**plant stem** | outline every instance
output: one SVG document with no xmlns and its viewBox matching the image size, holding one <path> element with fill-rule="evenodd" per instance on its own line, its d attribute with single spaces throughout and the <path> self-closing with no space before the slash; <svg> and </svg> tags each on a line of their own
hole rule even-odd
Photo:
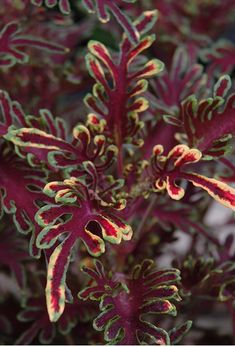
<svg viewBox="0 0 235 347">
<path fill-rule="evenodd" d="M 150 202 L 147 209 L 146 210 L 142 219 L 137 229 L 136 234 L 139 238 L 139 236 L 142 232 L 142 230 L 147 220 L 153 209 L 155 203 L 157 199 L 157 194 L 155 194 L 150 201 Z"/>
<path fill-rule="evenodd" d="M 118 167 L 118 174 L 120 178 L 123 177 L 123 160 L 122 149 L 122 145 L 119 145 L 118 152 L 118 157 L 117 161 Z"/>
</svg>

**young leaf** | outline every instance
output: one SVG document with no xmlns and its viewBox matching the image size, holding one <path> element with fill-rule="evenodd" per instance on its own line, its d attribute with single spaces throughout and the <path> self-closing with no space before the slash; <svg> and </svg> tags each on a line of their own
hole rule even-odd
<svg viewBox="0 0 235 347">
<path fill-rule="evenodd" d="M 97 82 L 93 90 L 93 94 L 88 94 L 85 99 L 86 104 L 98 118 L 106 120 L 106 136 L 111 138 L 111 133 L 115 144 L 118 147 L 120 154 L 123 143 L 131 143 L 134 145 L 141 145 L 142 142 L 137 139 L 138 133 L 144 124 L 139 119 L 139 114 L 148 108 L 148 102 L 144 97 L 138 98 L 136 97 L 145 92 L 147 87 L 147 83 L 146 79 L 155 75 L 162 71 L 164 66 L 163 63 L 156 59 L 151 60 L 143 65 L 137 63 L 137 59 L 144 50 L 151 46 L 154 40 L 154 35 L 150 35 L 142 38 L 138 44 L 132 45 L 125 37 L 121 45 L 118 60 L 113 57 L 105 46 L 97 41 L 90 41 L 88 45 L 89 53 L 86 58 L 88 69 L 91 75 Z M 145 12 L 136 22 L 136 27 L 140 28 L 140 31 L 146 32 L 150 27 L 149 22 L 154 23 L 154 18 L 156 17 L 156 13 Z"/>
</svg>

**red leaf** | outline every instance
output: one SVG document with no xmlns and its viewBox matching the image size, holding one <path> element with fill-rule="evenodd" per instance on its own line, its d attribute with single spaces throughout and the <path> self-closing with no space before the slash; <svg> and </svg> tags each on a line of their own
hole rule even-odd
<svg viewBox="0 0 235 347">
<path fill-rule="evenodd" d="M 188 138 L 189 145 L 197 147 L 202 153 L 213 157 L 220 156 L 226 152 L 231 134 L 235 134 L 235 120 L 233 116 L 235 105 L 235 94 L 231 94 L 226 101 L 225 95 L 230 87 L 231 83 L 229 76 L 226 75 L 221 77 L 214 87 L 214 98 L 203 99 L 199 101 L 195 96 L 191 96 L 182 103 L 182 110 L 181 110 L 184 123 L 184 128 Z M 222 110 L 220 106 L 225 103 Z"/>
<path fill-rule="evenodd" d="M 180 300 L 176 285 L 179 279 L 179 272 L 174 269 L 158 271 L 152 268 L 152 263 L 149 259 L 134 267 L 131 277 L 127 276 L 121 277 L 124 282 L 115 281 L 113 274 L 106 275 L 103 267 L 101 263 L 96 261 L 95 266 L 95 270 L 85 268 L 84 270 L 95 282 L 80 292 L 78 296 L 82 299 L 100 300 L 100 307 L 101 313 L 94 321 L 93 325 L 97 331 L 104 330 L 104 336 L 105 340 L 113 344 L 117 344 L 130 345 L 142 342 L 149 332 L 155 344 L 160 343 L 165 344 L 169 343 L 169 338 L 166 331 L 154 325 L 147 320 L 145 314 L 167 314 L 176 315 L 175 307 L 172 303 L 173 300 Z"/>
<path fill-rule="evenodd" d="M 235 189 L 230 187 L 226 184 L 215 179 L 209 178 L 206 177 L 198 174 L 193 173 L 189 173 L 189 174 L 184 173 L 181 177 L 185 178 L 191 182 L 197 187 L 199 187 L 207 191 L 209 195 L 210 195 L 216 200 L 225 206 L 230 208 L 235 211 Z"/>
<path fill-rule="evenodd" d="M 84 243 L 89 253 L 94 256 L 98 256 L 105 252 L 105 241 L 116 244 L 120 243 L 122 239 L 129 240 L 132 235 L 132 229 L 121 220 L 115 216 L 115 202 L 108 203 L 98 197 L 96 202 L 90 190 L 81 182 L 73 177 L 62 182 L 51 182 L 45 186 L 44 191 L 47 195 L 52 196 L 58 201 L 58 195 L 62 204 L 58 205 L 47 204 L 38 211 L 35 218 L 39 225 L 43 227 L 37 238 L 36 243 L 39 248 L 46 249 L 51 248 L 60 237 L 60 242 L 51 255 L 49 262 L 47 280 L 47 303 L 49 315 L 51 321 L 57 321 L 63 312 L 65 304 L 65 280 L 71 252 L 74 245 L 77 239 L 81 239 Z M 108 213 L 110 208 L 112 213 Z M 102 211 L 105 206 L 105 212 Z M 66 191 L 66 195 L 62 194 Z"/>
</svg>

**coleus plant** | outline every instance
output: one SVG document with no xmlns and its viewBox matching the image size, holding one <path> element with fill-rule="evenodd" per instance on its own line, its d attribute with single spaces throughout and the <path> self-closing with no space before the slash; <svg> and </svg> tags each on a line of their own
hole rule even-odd
<svg viewBox="0 0 235 347">
<path fill-rule="evenodd" d="M 234 309 L 235 296 L 234 235 L 227 235 L 227 227 L 234 227 L 235 195 L 234 135 L 235 131 L 234 113 L 235 100 L 233 92 L 234 43 L 220 35 L 216 27 L 209 28 L 205 19 L 211 12 L 224 30 L 229 30 L 235 5 L 229 1 L 187 1 L 177 4 L 173 1 L 93 0 L 74 1 L 66 0 L 22 0 L 11 2 L 3 0 L 2 25 L 0 35 L 0 71 L 2 83 L 0 91 L 0 236 L 0 290 L 1 294 L 0 343 L 30 344 L 36 342 L 40 344 L 147 344 L 164 345 L 208 343 L 207 337 L 224 335 L 224 326 L 231 319 L 233 330 L 225 335 L 231 345 L 235 338 Z M 206 331 L 201 322 L 218 311 L 228 319 L 220 322 L 221 329 Z M 219 209 L 222 220 L 219 226 L 208 221 L 215 208 Z"/>
</svg>

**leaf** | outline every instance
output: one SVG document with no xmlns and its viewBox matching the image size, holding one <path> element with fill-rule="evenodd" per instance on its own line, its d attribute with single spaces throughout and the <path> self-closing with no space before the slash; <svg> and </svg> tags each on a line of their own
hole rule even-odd
<svg viewBox="0 0 235 347">
<path fill-rule="evenodd" d="M 48 8 L 52 8 L 58 5 L 61 12 L 62 13 L 66 15 L 70 13 L 71 11 L 70 4 L 68 0 L 45 0 L 45 4 Z M 42 6 L 43 2 L 43 0 L 31 0 L 31 3 L 34 5 L 38 6 Z"/>
<path fill-rule="evenodd" d="M 41 50 L 45 50 L 53 53 L 62 54 L 66 53 L 67 49 L 63 47 L 58 44 L 34 37 L 29 36 L 25 35 L 21 35 L 21 30 L 19 24 L 16 22 L 7 23 L 0 33 L 0 66 L 10 67 L 18 63 L 24 64 L 28 61 L 29 57 L 28 55 L 21 51 L 18 47 L 32 47 L 37 48 Z"/>
<path fill-rule="evenodd" d="M 48 272 L 46 290 L 47 308 L 49 316 L 51 322 L 54 322 L 58 320 L 63 312 L 65 307 L 65 278 L 70 259 L 70 255 L 71 249 L 74 245 L 74 240 L 68 238 L 63 241 L 60 245 L 56 247 L 51 256 L 48 266 Z"/>
<path fill-rule="evenodd" d="M 159 2 L 157 7 L 161 15 L 161 29 L 162 31 L 161 40 L 164 45 L 174 48 L 183 44 L 185 45 L 190 54 L 191 58 L 196 58 L 201 48 L 209 47 L 215 39 L 221 36 L 221 32 L 226 31 L 232 21 L 232 17 L 231 15 L 234 11 L 234 4 L 230 1 L 217 2 L 211 1 L 199 1 L 194 0 L 192 3 L 184 2 L 176 3 L 173 1 L 166 1 Z"/>
<path fill-rule="evenodd" d="M 87 322 L 91 320 L 94 316 L 97 311 L 96 307 L 92 304 L 94 303 L 89 303 L 86 305 L 80 302 L 74 302 L 71 304 L 66 305 L 65 311 L 64 313 L 57 324 L 59 332 L 63 335 L 67 336 L 78 323 L 79 322 Z"/>
<path fill-rule="evenodd" d="M 89 304 L 85 307 L 79 303 L 68 304 L 66 308 L 63 316 L 57 324 L 50 322 L 48 316 L 47 309 L 43 295 L 41 292 L 40 295 L 33 297 L 29 297 L 26 302 L 25 306 L 21 312 L 17 316 L 19 321 L 26 324 L 26 330 L 21 334 L 17 340 L 17 344 L 22 344 L 26 345 L 30 344 L 36 340 L 37 337 L 41 344 L 49 344 L 53 343 L 56 337 L 58 337 L 58 332 L 65 336 L 69 334 L 73 328 L 78 324 L 78 320 L 85 321 L 89 318 L 94 316 L 94 308 L 92 304 Z"/>
<path fill-rule="evenodd" d="M 8 155 L 1 155 L 0 176 L 0 204 L 2 212 L 1 218 L 4 213 L 11 215 L 15 226 L 20 233 L 27 234 L 32 232 L 30 244 L 30 254 L 36 257 L 40 257 L 40 251 L 34 245 L 35 236 L 40 229 L 35 223 L 34 216 L 38 209 L 38 201 L 45 201 L 45 197 L 42 191 L 45 184 L 45 173 L 40 170 L 33 170 L 26 166 L 25 163 L 10 152 Z M 51 201 L 48 197 L 47 202 Z"/>
<path fill-rule="evenodd" d="M 171 330 L 170 331 L 169 333 L 171 344 L 174 345 L 178 344 L 181 340 L 185 334 L 187 334 L 190 329 L 192 325 L 192 321 L 188 321 L 176 327 Z"/>
<path fill-rule="evenodd" d="M 162 155 L 163 149 L 162 145 L 158 145 L 153 148 L 153 154 L 151 162 L 152 175 L 154 181 L 153 183 L 153 187 L 157 192 L 166 189 L 169 195 L 172 199 L 179 200 L 183 197 L 185 192 L 183 188 L 177 185 L 176 181 L 183 179 L 191 182 L 195 186 L 203 189 L 216 200 L 225 206 L 235 210 L 235 189 L 230 187 L 226 184 L 215 179 L 206 177 L 202 175 L 192 172 L 186 172 L 181 170 L 185 165 L 192 164 L 199 162 L 202 157 L 202 153 L 198 149 L 192 148 L 191 149 L 185 145 L 177 145 L 169 152 L 167 156 Z"/>
<path fill-rule="evenodd" d="M 51 113 L 45 109 L 41 109 L 39 112 L 39 117 L 30 116 L 26 116 L 19 103 L 11 100 L 9 96 L 6 92 L 2 92 L 3 97 L 4 117 L 8 119 L 8 125 L 5 130 L 3 135 L 6 140 L 10 141 L 19 147 L 31 154 L 38 156 L 38 159 L 43 159 L 47 158 L 47 152 L 45 156 L 45 150 L 57 150 L 64 146 L 65 148 L 61 149 L 61 151 L 71 150 L 72 147 L 65 143 L 64 125 L 62 119 L 54 119 Z M 14 129 L 20 126 L 20 129 Z M 30 160 L 32 161 L 32 156 L 30 156 Z M 38 150 L 41 149 L 41 152 Z"/>
<path fill-rule="evenodd" d="M 122 143 L 132 143 L 134 146 L 142 143 L 137 139 L 139 130 L 145 125 L 139 119 L 139 114 L 148 109 L 148 102 L 144 97 L 136 98 L 136 96 L 145 92 L 147 88 L 147 82 L 145 79 L 153 76 L 162 71 L 164 67 L 163 63 L 156 59 L 148 61 L 143 65 L 137 63 L 137 59 L 144 50 L 151 46 L 154 40 L 154 35 L 149 35 L 142 38 L 137 44 L 132 45 L 125 37 L 121 46 L 117 61 L 103 44 L 97 41 L 90 41 L 88 45 L 89 52 L 86 57 L 87 67 L 90 74 L 97 82 L 93 89 L 93 94 L 88 94 L 85 99 L 85 104 L 92 110 L 92 118 L 89 114 L 89 122 L 88 126 L 93 126 L 90 120 L 94 120 L 93 113 L 98 120 L 105 120 L 105 135 L 110 138 L 113 133 L 112 140 L 121 152 Z M 154 23 L 156 12 L 145 12 L 136 22 L 136 27 L 145 33 Z"/>
<path fill-rule="evenodd" d="M 179 273 L 177 269 L 172 269 L 159 271 L 152 269 L 153 263 L 149 259 L 134 267 L 131 277 L 124 277 L 122 282 L 114 281 L 114 277 L 105 275 L 105 272 L 101 262 L 95 261 L 95 270 L 86 268 L 82 269 L 93 279 L 94 283 L 83 290 L 79 294 L 79 298 L 85 300 L 99 300 L 101 313 L 94 321 L 93 325 L 96 330 L 104 331 L 104 337 L 106 341 L 112 344 L 142 344 L 146 337 L 150 337 L 157 344 L 169 344 L 170 340 L 166 331 L 160 328 L 155 326 L 147 320 L 146 314 L 169 314 L 174 316 L 176 313 L 175 307 L 172 301 L 179 301 L 178 290 L 176 286 L 179 280 Z"/>
<path fill-rule="evenodd" d="M 40 298 L 29 298 L 26 304 L 26 308 L 19 313 L 17 318 L 22 322 L 32 322 L 31 326 L 27 330 L 23 332 L 17 340 L 16 344 L 28 345 L 32 343 L 36 337 L 40 337 L 39 338 L 40 343 L 45 344 L 50 344 L 53 340 L 55 336 L 55 325 L 51 324 L 48 318 L 47 312 L 46 312 L 44 299 Z"/>
<path fill-rule="evenodd" d="M 163 227 L 164 232 L 172 229 L 172 225 L 179 230 L 180 230 L 187 234 L 195 233 L 201 234 L 205 238 L 211 241 L 216 244 L 218 244 L 217 239 L 212 236 L 209 229 L 207 232 L 207 227 L 202 225 L 200 215 L 195 214 L 195 210 L 190 207 L 192 206 L 187 206 L 187 204 L 183 204 L 178 201 L 176 205 L 172 204 L 170 206 L 160 205 L 158 204 L 156 209 L 154 211 L 154 215 L 158 219 L 158 223 Z"/>
<path fill-rule="evenodd" d="M 59 152 L 64 155 L 71 156 L 70 152 L 74 153 L 74 148 L 65 141 L 61 139 L 47 133 L 41 130 L 32 128 L 21 128 L 17 130 L 11 129 L 4 137 L 7 141 L 11 141 L 15 145 L 21 148 L 24 152 L 29 153 L 35 157 L 41 162 L 50 162 L 49 153 L 55 152 Z"/>
<path fill-rule="evenodd" d="M 90 13 L 97 11 L 98 17 L 101 22 L 104 23 L 109 22 L 110 18 L 109 12 L 111 12 L 118 22 L 122 27 L 130 40 L 133 43 L 137 43 L 139 39 L 139 34 L 137 30 L 127 15 L 122 11 L 120 9 L 117 5 L 115 1 L 111 0 L 83 0 L 82 2 L 83 4 Z M 124 2 L 128 2 L 130 1 L 122 0 Z"/>
<path fill-rule="evenodd" d="M 9 95 L 6 91 L 0 90 L 0 103 L 3 121 L 1 122 L 0 123 L 0 136 L 3 136 L 7 134 L 9 127 L 17 122 L 22 126 L 24 126 L 25 125 L 25 121 L 23 112 L 18 102 L 14 101 L 12 101 Z"/>
<path fill-rule="evenodd" d="M 96 201 L 87 187 L 82 182 L 75 178 L 67 179 L 63 182 L 51 182 L 45 186 L 44 192 L 51 197 L 54 196 L 56 202 L 59 198 L 60 204 L 56 205 L 49 204 L 42 207 L 37 213 L 35 217 L 38 224 L 43 227 L 37 238 L 37 247 L 44 249 L 50 248 L 59 240 L 59 244 L 54 250 L 49 259 L 46 291 L 47 295 L 47 304 L 49 316 L 51 321 L 57 321 L 63 312 L 65 305 L 65 282 L 67 269 L 70 261 L 71 252 L 77 240 L 81 239 L 91 255 L 98 256 L 105 251 L 105 240 L 114 244 L 120 243 L 122 239 L 129 240 L 132 235 L 132 228 L 116 216 L 115 211 L 115 206 L 116 202 L 104 204 L 101 199 Z M 111 211 L 109 213 L 108 205 Z"/>
<path fill-rule="evenodd" d="M 110 167 L 113 163 L 117 154 L 117 148 L 113 145 L 108 143 L 104 136 L 100 134 L 95 134 L 91 139 L 91 134 L 88 128 L 81 124 L 76 125 L 73 130 L 73 138 L 68 137 L 66 133 L 64 121 L 60 118 L 54 118 L 48 109 L 40 109 L 38 117 L 30 116 L 26 116 L 18 103 L 9 99 L 8 94 L 3 93 L 5 111 L 4 114 L 8 112 L 7 117 L 7 125 L 2 124 L 2 130 L 5 140 L 12 142 L 15 146 L 17 154 L 22 158 L 27 158 L 30 166 L 41 168 L 41 164 L 46 164 L 49 169 L 56 172 L 60 169 L 70 168 L 79 166 L 83 171 L 81 164 L 86 161 L 90 161 L 94 162 L 98 172 L 102 172 Z M 1 130 L 1 122 L 0 124 L 0 132 Z M 16 129 L 20 124 L 20 128 Z"/>
<path fill-rule="evenodd" d="M 20 232 L 27 233 L 33 229 L 34 221 L 34 215 L 37 210 L 36 200 L 40 200 L 43 195 L 40 190 L 43 188 L 44 183 L 40 172 L 29 170 L 29 172 L 21 161 L 21 169 L 17 166 L 17 162 L 9 162 L 8 158 L 1 158 L 0 175 L 0 187 L 3 191 L 1 202 L 4 212 L 8 214 L 13 214 L 13 218 L 15 225 Z M 37 190 L 32 191 L 30 187 L 34 186 Z"/>
<path fill-rule="evenodd" d="M 189 54 L 185 48 L 186 47 L 179 47 L 175 50 L 172 62 L 171 67 L 168 71 L 164 70 L 155 80 L 151 82 L 153 91 L 152 106 L 154 112 L 161 115 L 166 114 L 176 118 L 180 123 L 180 106 L 182 101 L 192 94 L 198 95 L 203 88 L 205 88 L 206 79 L 203 73 L 203 67 L 198 64 L 190 62 Z"/>
<path fill-rule="evenodd" d="M 14 275 L 20 288 L 23 289 L 25 284 L 25 275 L 24 268 L 22 262 L 28 255 L 25 249 L 26 248 L 24 242 L 20 239 L 18 237 L 13 231 L 6 228 L 7 229 L 0 232 L 1 237 L 0 252 L 0 264 L 7 266 Z"/>
<path fill-rule="evenodd" d="M 219 255 L 220 260 L 218 261 L 212 257 L 208 258 L 202 257 L 197 257 L 191 255 L 184 259 L 181 265 L 181 271 L 184 276 L 182 276 L 182 285 L 185 291 L 192 295 L 196 294 L 199 296 L 203 296 L 208 298 L 213 299 L 219 302 L 228 302 L 233 299 L 234 295 L 235 281 L 234 271 L 235 269 L 233 260 L 223 260 L 223 255 L 221 256 Z"/>
<path fill-rule="evenodd" d="M 101 300 L 101 299 L 104 294 L 104 293 L 108 292 L 112 293 L 112 292 L 119 284 L 120 283 L 114 281 L 110 276 L 107 276 L 104 270 L 102 263 L 98 260 L 95 259 L 93 262 L 94 262 L 95 270 L 87 267 L 83 267 L 82 270 L 87 276 L 89 276 L 92 281 L 92 286 L 87 287 L 80 291 L 78 295 L 80 299 L 85 300 L 89 299 L 94 300 Z"/>
<path fill-rule="evenodd" d="M 205 177 L 201 175 L 193 173 L 192 173 L 182 176 L 185 178 L 187 177 L 188 180 L 193 183 L 194 186 L 199 187 L 207 191 L 209 195 L 213 197 L 215 200 L 219 202 L 225 206 L 231 208 L 234 212 L 235 210 L 235 189 L 230 187 L 225 183 L 219 181 L 215 179 Z"/>
<path fill-rule="evenodd" d="M 204 155 L 208 155 L 211 158 L 224 155 L 228 149 L 229 141 L 235 130 L 235 122 L 233 116 L 235 95 L 233 94 L 226 98 L 227 93 L 231 86 L 230 76 L 224 75 L 218 81 L 214 87 L 214 95 L 210 98 L 199 100 L 194 96 L 191 96 L 182 103 L 182 108 L 181 110 L 184 127 L 188 140 L 189 146 L 194 146 L 200 150 Z M 224 106 L 221 108 L 224 103 Z"/>
<path fill-rule="evenodd" d="M 200 56 L 201 56 L 202 60 L 209 64 L 208 70 L 208 74 L 212 75 L 215 74 L 223 74 L 230 73 L 234 67 L 235 53 L 235 45 L 231 42 L 227 40 L 223 39 L 219 39 L 219 40 L 215 42 L 212 46 L 213 47 L 203 49 Z"/>
</svg>

